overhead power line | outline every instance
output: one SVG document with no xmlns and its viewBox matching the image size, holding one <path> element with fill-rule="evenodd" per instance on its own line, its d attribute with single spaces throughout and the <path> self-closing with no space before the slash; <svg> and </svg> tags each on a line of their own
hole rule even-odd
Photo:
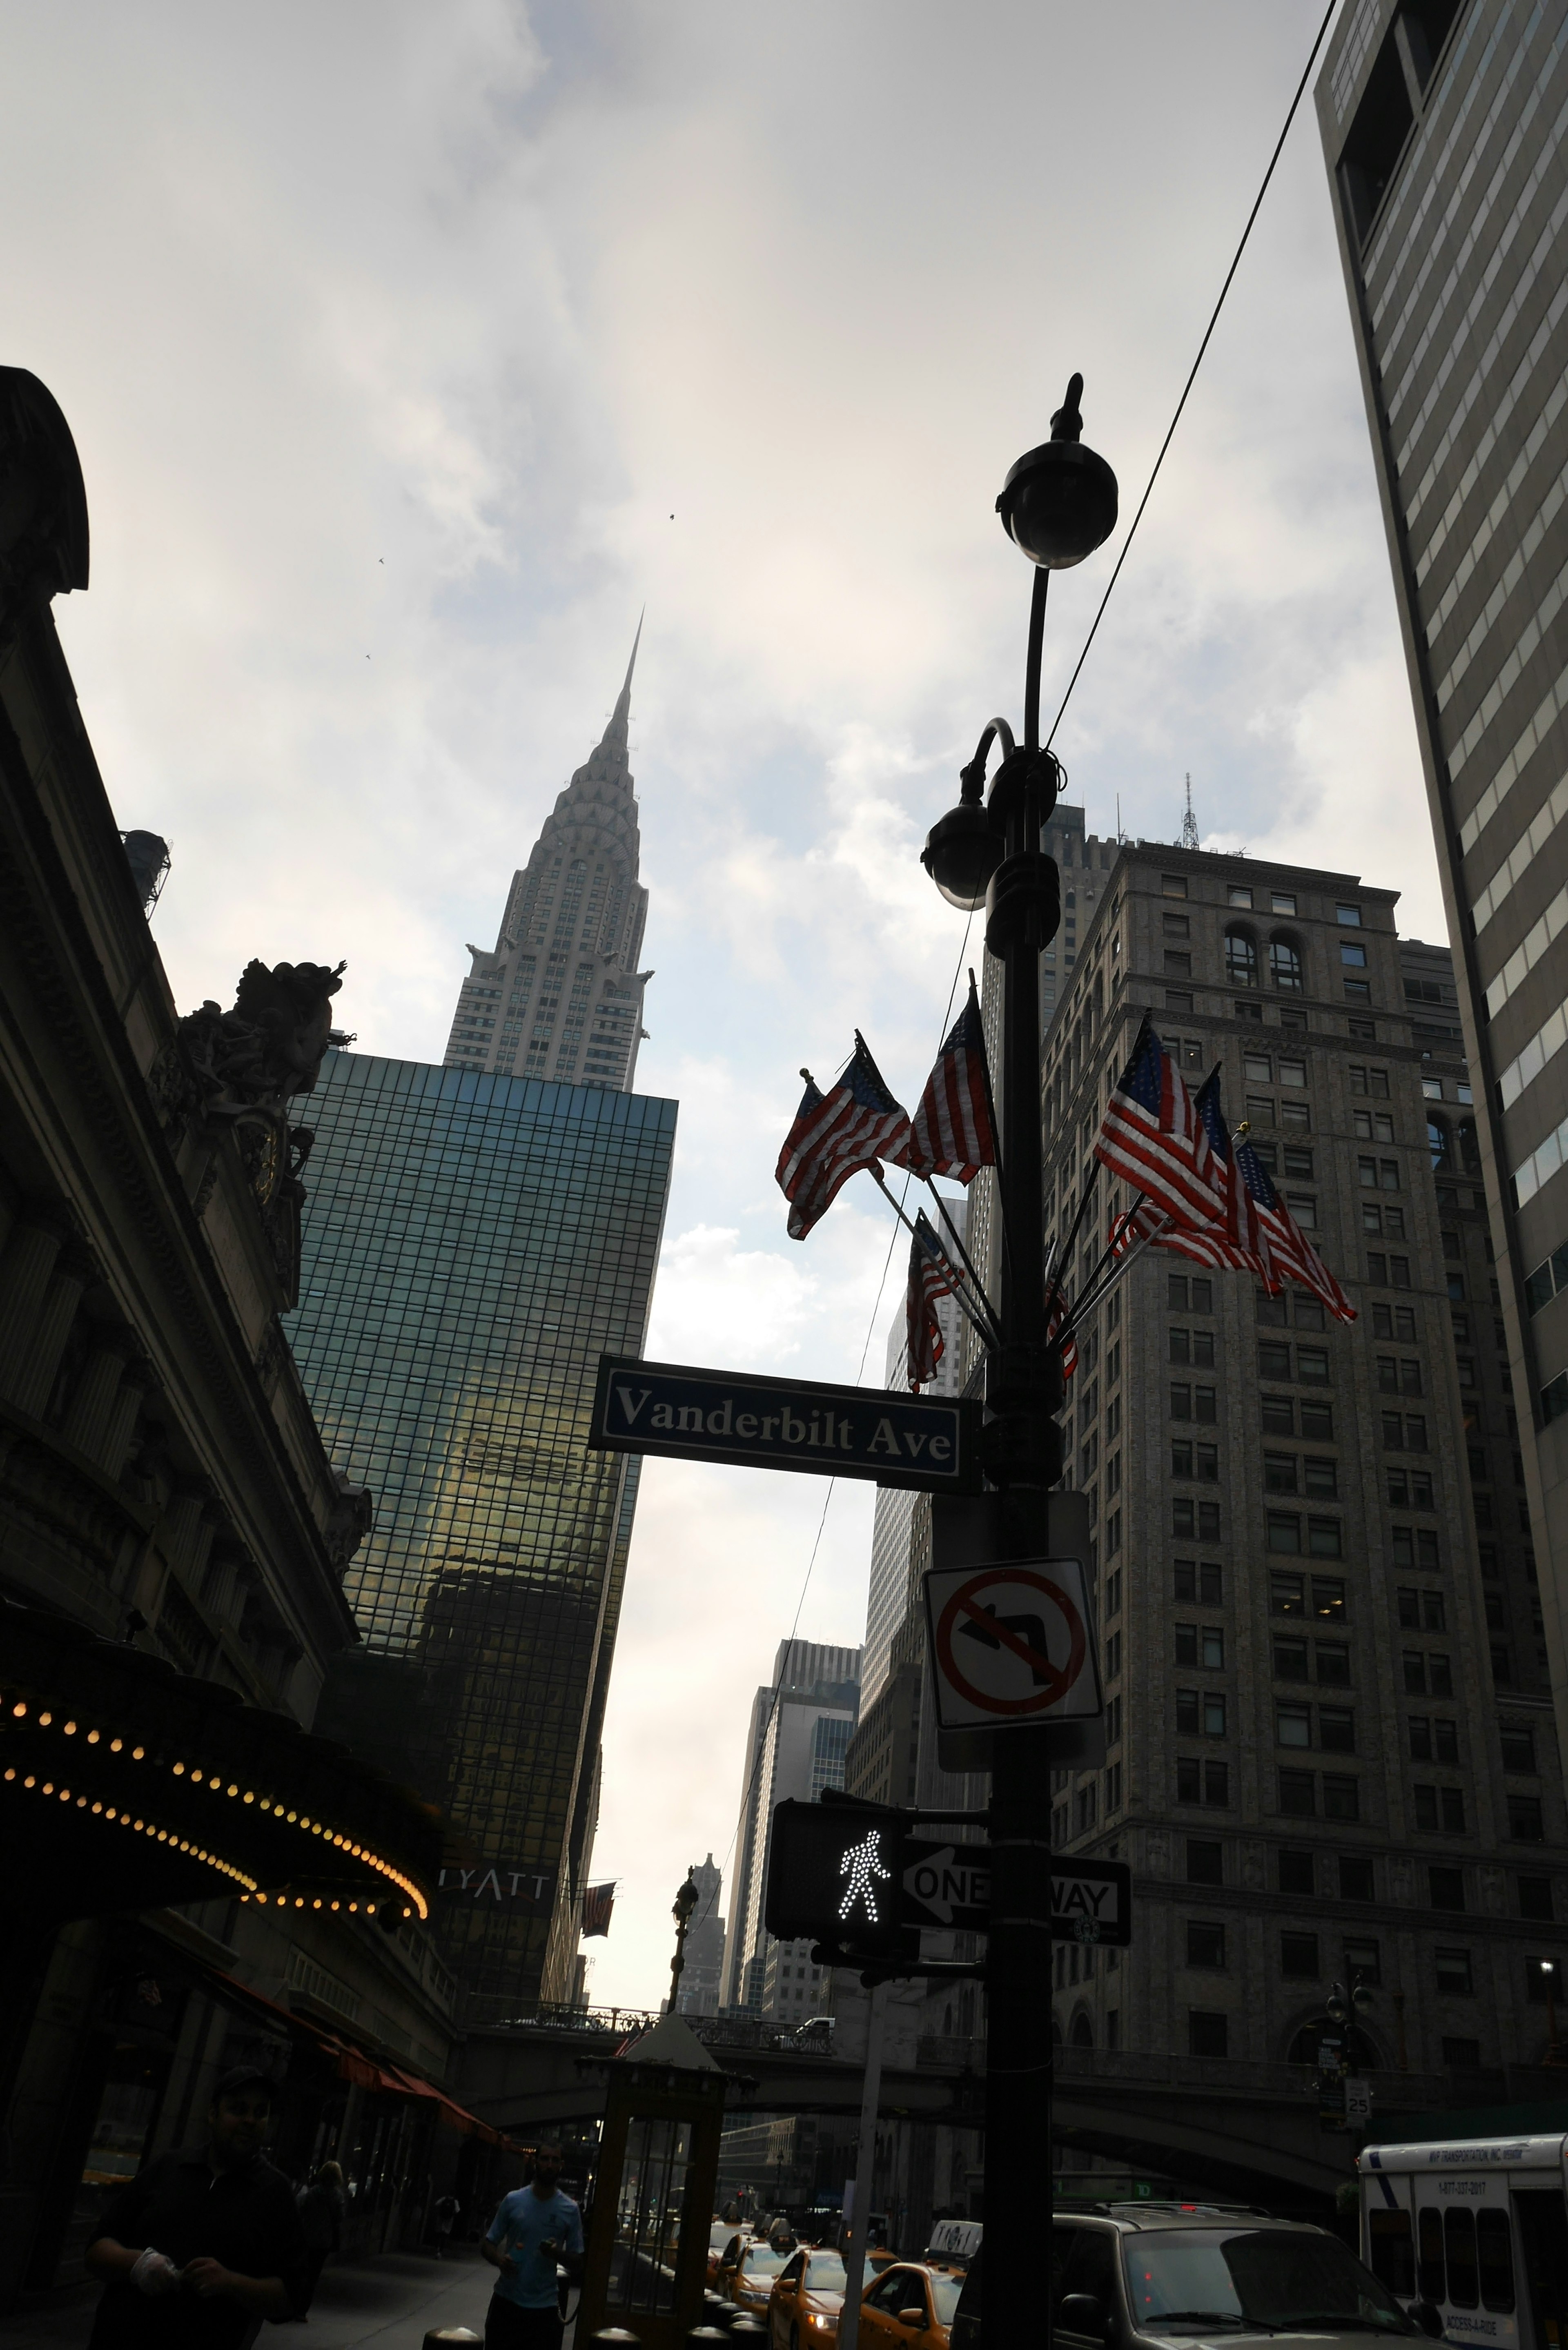
<svg viewBox="0 0 1568 2350">
<path fill-rule="evenodd" d="M 1047 737 L 1046 747 L 1050 745 L 1084 666 L 1188 400 L 1297 111 L 1315 59 L 1339 1 L 1329 1 L 1250 213 L 1141 499 Z"/>
</svg>

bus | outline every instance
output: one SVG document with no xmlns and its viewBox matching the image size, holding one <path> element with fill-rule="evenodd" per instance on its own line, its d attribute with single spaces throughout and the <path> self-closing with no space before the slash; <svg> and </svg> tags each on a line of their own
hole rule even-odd
<svg viewBox="0 0 1568 2350">
<path fill-rule="evenodd" d="M 1516 2350 L 1568 2350 L 1568 2135 L 1521 2135 L 1370 2147 L 1358 2157 L 1362 2258 L 1427 2334 L 1450 2342 Z"/>
</svg>

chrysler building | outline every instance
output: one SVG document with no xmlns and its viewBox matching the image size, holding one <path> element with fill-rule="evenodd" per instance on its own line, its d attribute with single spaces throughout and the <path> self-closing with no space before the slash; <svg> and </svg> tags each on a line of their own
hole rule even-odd
<svg viewBox="0 0 1568 2350">
<path fill-rule="evenodd" d="M 628 749 L 629 695 L 638 647 L 635 640 L 626 679 L 600 744 L 559 795 L 525 868 L 514 873 L 493 951 L 469 946 L 472 969 L 463 983 L 444 1060 L 448 1066 L 630 1091 L 640 1037 L 643 993 L 651 972 L 638 971 L 649 895 L 639 880 L 639 834 Z"/>
</svg>

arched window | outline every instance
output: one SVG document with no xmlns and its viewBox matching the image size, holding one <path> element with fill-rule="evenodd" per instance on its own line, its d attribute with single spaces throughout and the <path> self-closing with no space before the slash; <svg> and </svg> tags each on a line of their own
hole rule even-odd
<svg viewBox="0 0 1568 2350">
<path fill-rule="evenodd" d="M 1258 984 L 1258 959 L 1256 942 L 1250 933 L 1239 929 L 1231 929 L 1225 934 L 1225 961 L 1227 980 L 1233 985 L 1251 987 Z"/>
<path fill-rule="evenodd" d="M 1071 2044 L 1075 2047 L 1090 2048 L 1094 2046 L 1092 2025 L 1087 2013 L 1080 2012 L 1074 2020 L 1071 2033 Z"/>
<path fill-rule="evenodd" d="M 1476 1127 L 1472 1119 L 1459 1121 L 1456 1131 L 1456 1138 L 1460 1166 L 1467 1174 L 1479 1176 L 1481 1170 Z"/>
<path fill-rule="evenodd" d="M 1303 965 L 1299 947 L 1284 937 L 1274 937 L 1270 943 L 1270 962 L 1272 983 L 1276 989 L 1292 992 L 1301 992 L 1303 986 Z"/>
<path fill-rule="evenodd" d="M 1446 1122 L 1438 1116 L 1428 1113 L 1426 1124 L 1427 1138 L 1432 1168 L 1436 1170 L 1442 1169 L 1448 1159 L 1449 1148 L 1449 1138 Z"/>
</svg>

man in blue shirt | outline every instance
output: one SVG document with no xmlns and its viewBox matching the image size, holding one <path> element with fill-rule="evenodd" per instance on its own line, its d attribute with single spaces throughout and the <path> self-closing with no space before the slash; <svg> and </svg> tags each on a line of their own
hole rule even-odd
<svg viewBox="0 0 1568 2350">
<path fill-rule="evenodd" d="M 558 2189 L 563 2154 L 557 2145 L 544 2145 L 535 2151 L 531 2184 L 504 2197 L 480 2250 L 499 2272 L 485 2321 L 485 2350 L 560 2350 L 563 2335 L 556 2273 L 558 2261 L 571 2272 L 579 2269 L 585 2243 L 579 2206 Z"/>
</svg>

